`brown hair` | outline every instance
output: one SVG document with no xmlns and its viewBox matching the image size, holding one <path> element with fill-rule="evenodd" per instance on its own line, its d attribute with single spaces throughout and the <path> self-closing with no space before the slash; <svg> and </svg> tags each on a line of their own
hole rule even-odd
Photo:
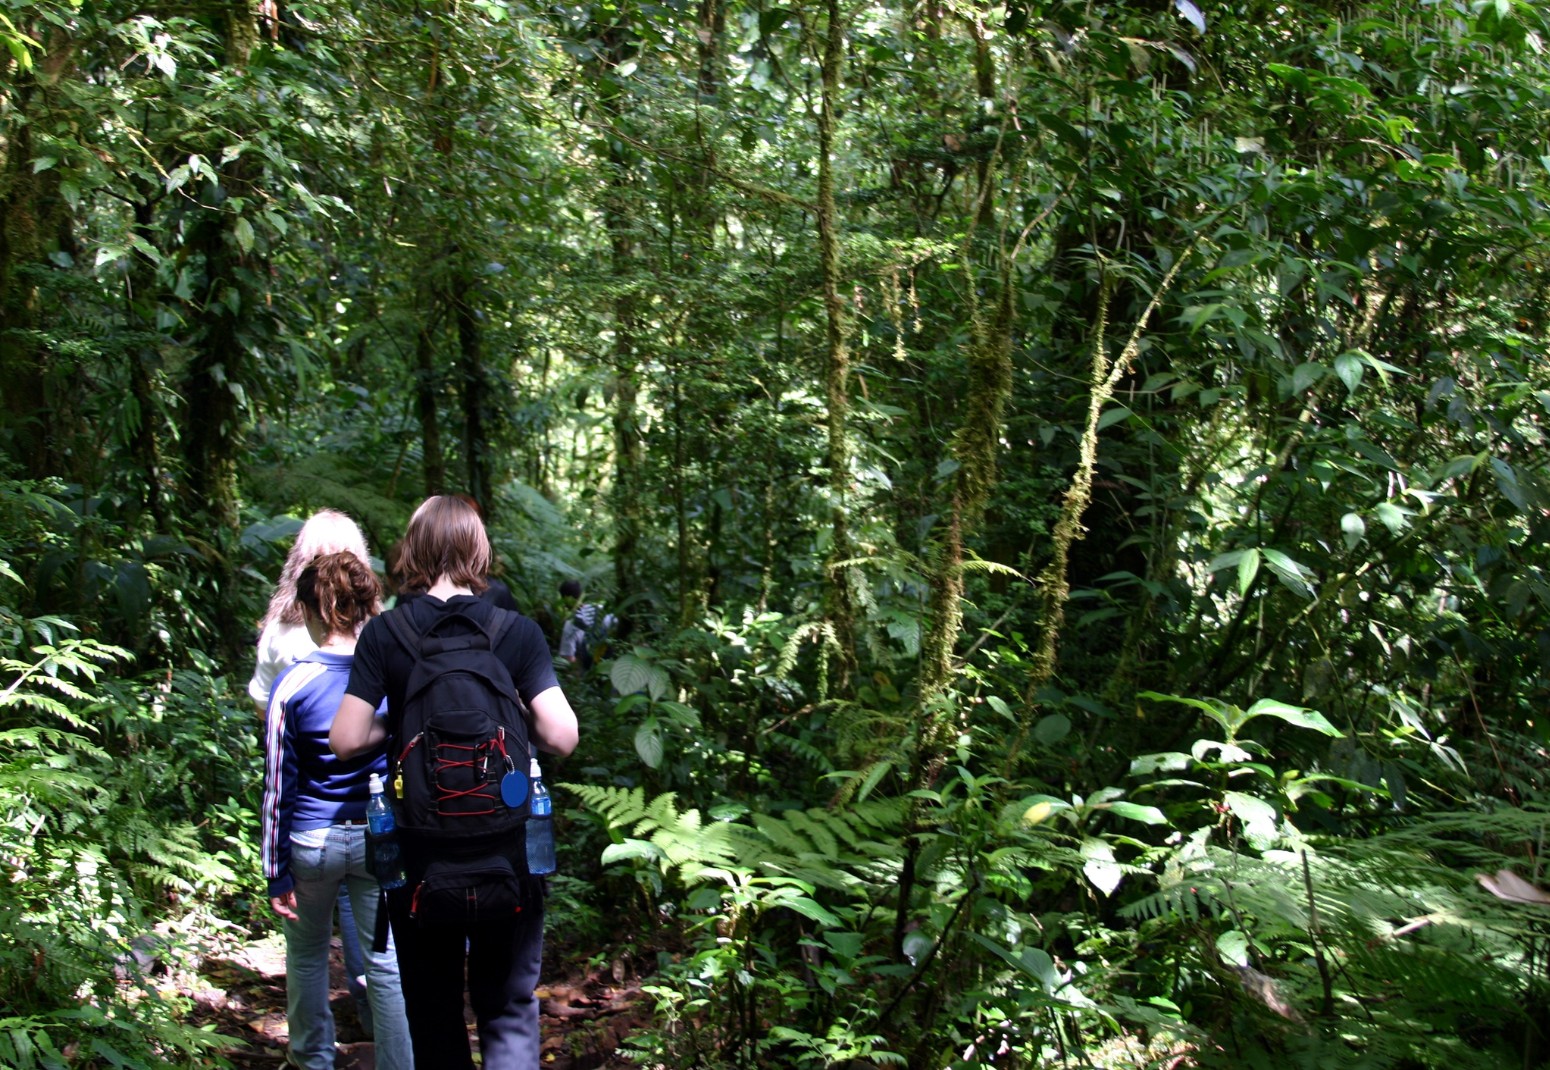
<svg viewBox="0 0 1550 1070">
<path fill-rule="evenodd" d="M 427 498 L 414 513 L 402 542 L 398 568 L 403 592 L 426 591 L 444 576 L 455 586 L 466 587 L 476 594 L 486 590 L 491 558 L 489 541 L 476 507 L 458 497 L 445 495 Z"/>
<path fill-rule="evenodd" d="M 317 557 L 301 571 L 296 582 L 296 600 L 317 615 L 330 634 L 355 635 L 366 619 L 377 612 L 381 588 L 374 571 L 351 552 L 340 552 Z"/>
<path fill-rule="evenodd" d="M 370 560 L 365 540 L 358 526 L 344 513 L 331 509 L 322 509 L 312 515 L 301 528 L 284 564 L 280 578 L 266 611 L 258 626 L 260 630 L 270 622 L 300 625 L 302 618 L 301 604 L 297 597 L 297 578 L 303 569 L 320 556 L 350 551 L 364 564 Z"/>
</svg>

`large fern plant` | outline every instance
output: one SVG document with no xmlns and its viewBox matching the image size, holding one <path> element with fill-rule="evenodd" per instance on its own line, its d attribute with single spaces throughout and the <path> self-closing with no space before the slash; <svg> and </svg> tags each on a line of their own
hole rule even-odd
<svg viewBox="0 0 1550 1070">
<path fill-rule="evenodd" d="M 84 1056 L 119 1066 L 219 1065 L 216 1037 L 181 1024 L 182 1006 L 143 975 L 147 945 L 170 953 L 162 937 L 154 935 L 168 891 L 207 891 L 237 882 L 230 857 L 194 824 L 192 807 L 156 805 L 135 783 L 187 760 L 178 747 L 164 750 L 141 743 L 135 756 L 104 746 L 113 724 L 133 723 L 141 738 L 163 718 L 153 708 L 120 706 L 113 698 L 137 693 L 109 677 L 127 658 L 124 651 L 78 635 L 70 622 L 57 618 L 22 619 L 0 605 L 0 928 L 8 937 L 0 946 L 0 1066 L 61 1067 Z M 190 722 L 187 738 L 211 735 Z"/>
</svg>

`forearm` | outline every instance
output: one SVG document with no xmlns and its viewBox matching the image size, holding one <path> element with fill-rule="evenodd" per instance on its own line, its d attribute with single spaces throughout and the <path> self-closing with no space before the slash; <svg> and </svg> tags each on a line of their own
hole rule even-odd
<svg viewBox="0 0 1550 1070">
<path fill-rule="evenodd" d="M 563 692 L 559 687 L 551 687 L 533 698 L 529 705 L 533 713 L 532 741 L 540 750 L 563 757 L 575 750 L 579 737 L 579 728 L 576 716 Z"/>
<path fill-rule="evenodd" d="M 384 720 L 376 717 L 373 708 L 360 698 L 347 694 L 342 701 L 330 730 L 330 747 L 338 757 L 348 759 L 381 746 L 387 736 L 387 728 Z"/>
</svg>

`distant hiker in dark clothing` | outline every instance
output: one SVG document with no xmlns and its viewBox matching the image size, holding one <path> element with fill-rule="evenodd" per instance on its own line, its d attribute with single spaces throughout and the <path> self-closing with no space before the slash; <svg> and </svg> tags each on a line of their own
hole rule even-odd
<svg viewBox="0 0 1550 1070">
<path fill-rule="evenodd" d="M 604 614 L 598 604 L 581 602 L 583 587 L 579 580 L 571 579 L 561 583 L 559 590 L 567 605 L 575 603 L 575 608 L 565 619 L 558 650 L 559 656 L 570 662 L 579 664 L 583 670 L 590 669 L 601 653 L 607 638 L 615 628 L 617 621 L 613 614 Z"/>
</svg>

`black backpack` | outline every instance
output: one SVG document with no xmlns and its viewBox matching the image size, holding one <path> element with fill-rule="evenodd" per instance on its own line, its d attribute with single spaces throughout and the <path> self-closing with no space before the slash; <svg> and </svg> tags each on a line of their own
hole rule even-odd
<svg viewBox="0 0 1550 1070">
<path fill-rule="evenodd" d="M 391 724 L 389 757 L 396 798 L 394 807 L 411 895 L 411 915 L 422 923 L 487 921 L 520 911 L 526 821 L 529 811 L 529 714 L 506 666 L 493 652 L 519 615 L 482 602 L 447 609 L 423 633 L 416 630 L 406 605 L 383 615 L 389 629 L 414 659 L 402 705 Z"/>
</svg>

